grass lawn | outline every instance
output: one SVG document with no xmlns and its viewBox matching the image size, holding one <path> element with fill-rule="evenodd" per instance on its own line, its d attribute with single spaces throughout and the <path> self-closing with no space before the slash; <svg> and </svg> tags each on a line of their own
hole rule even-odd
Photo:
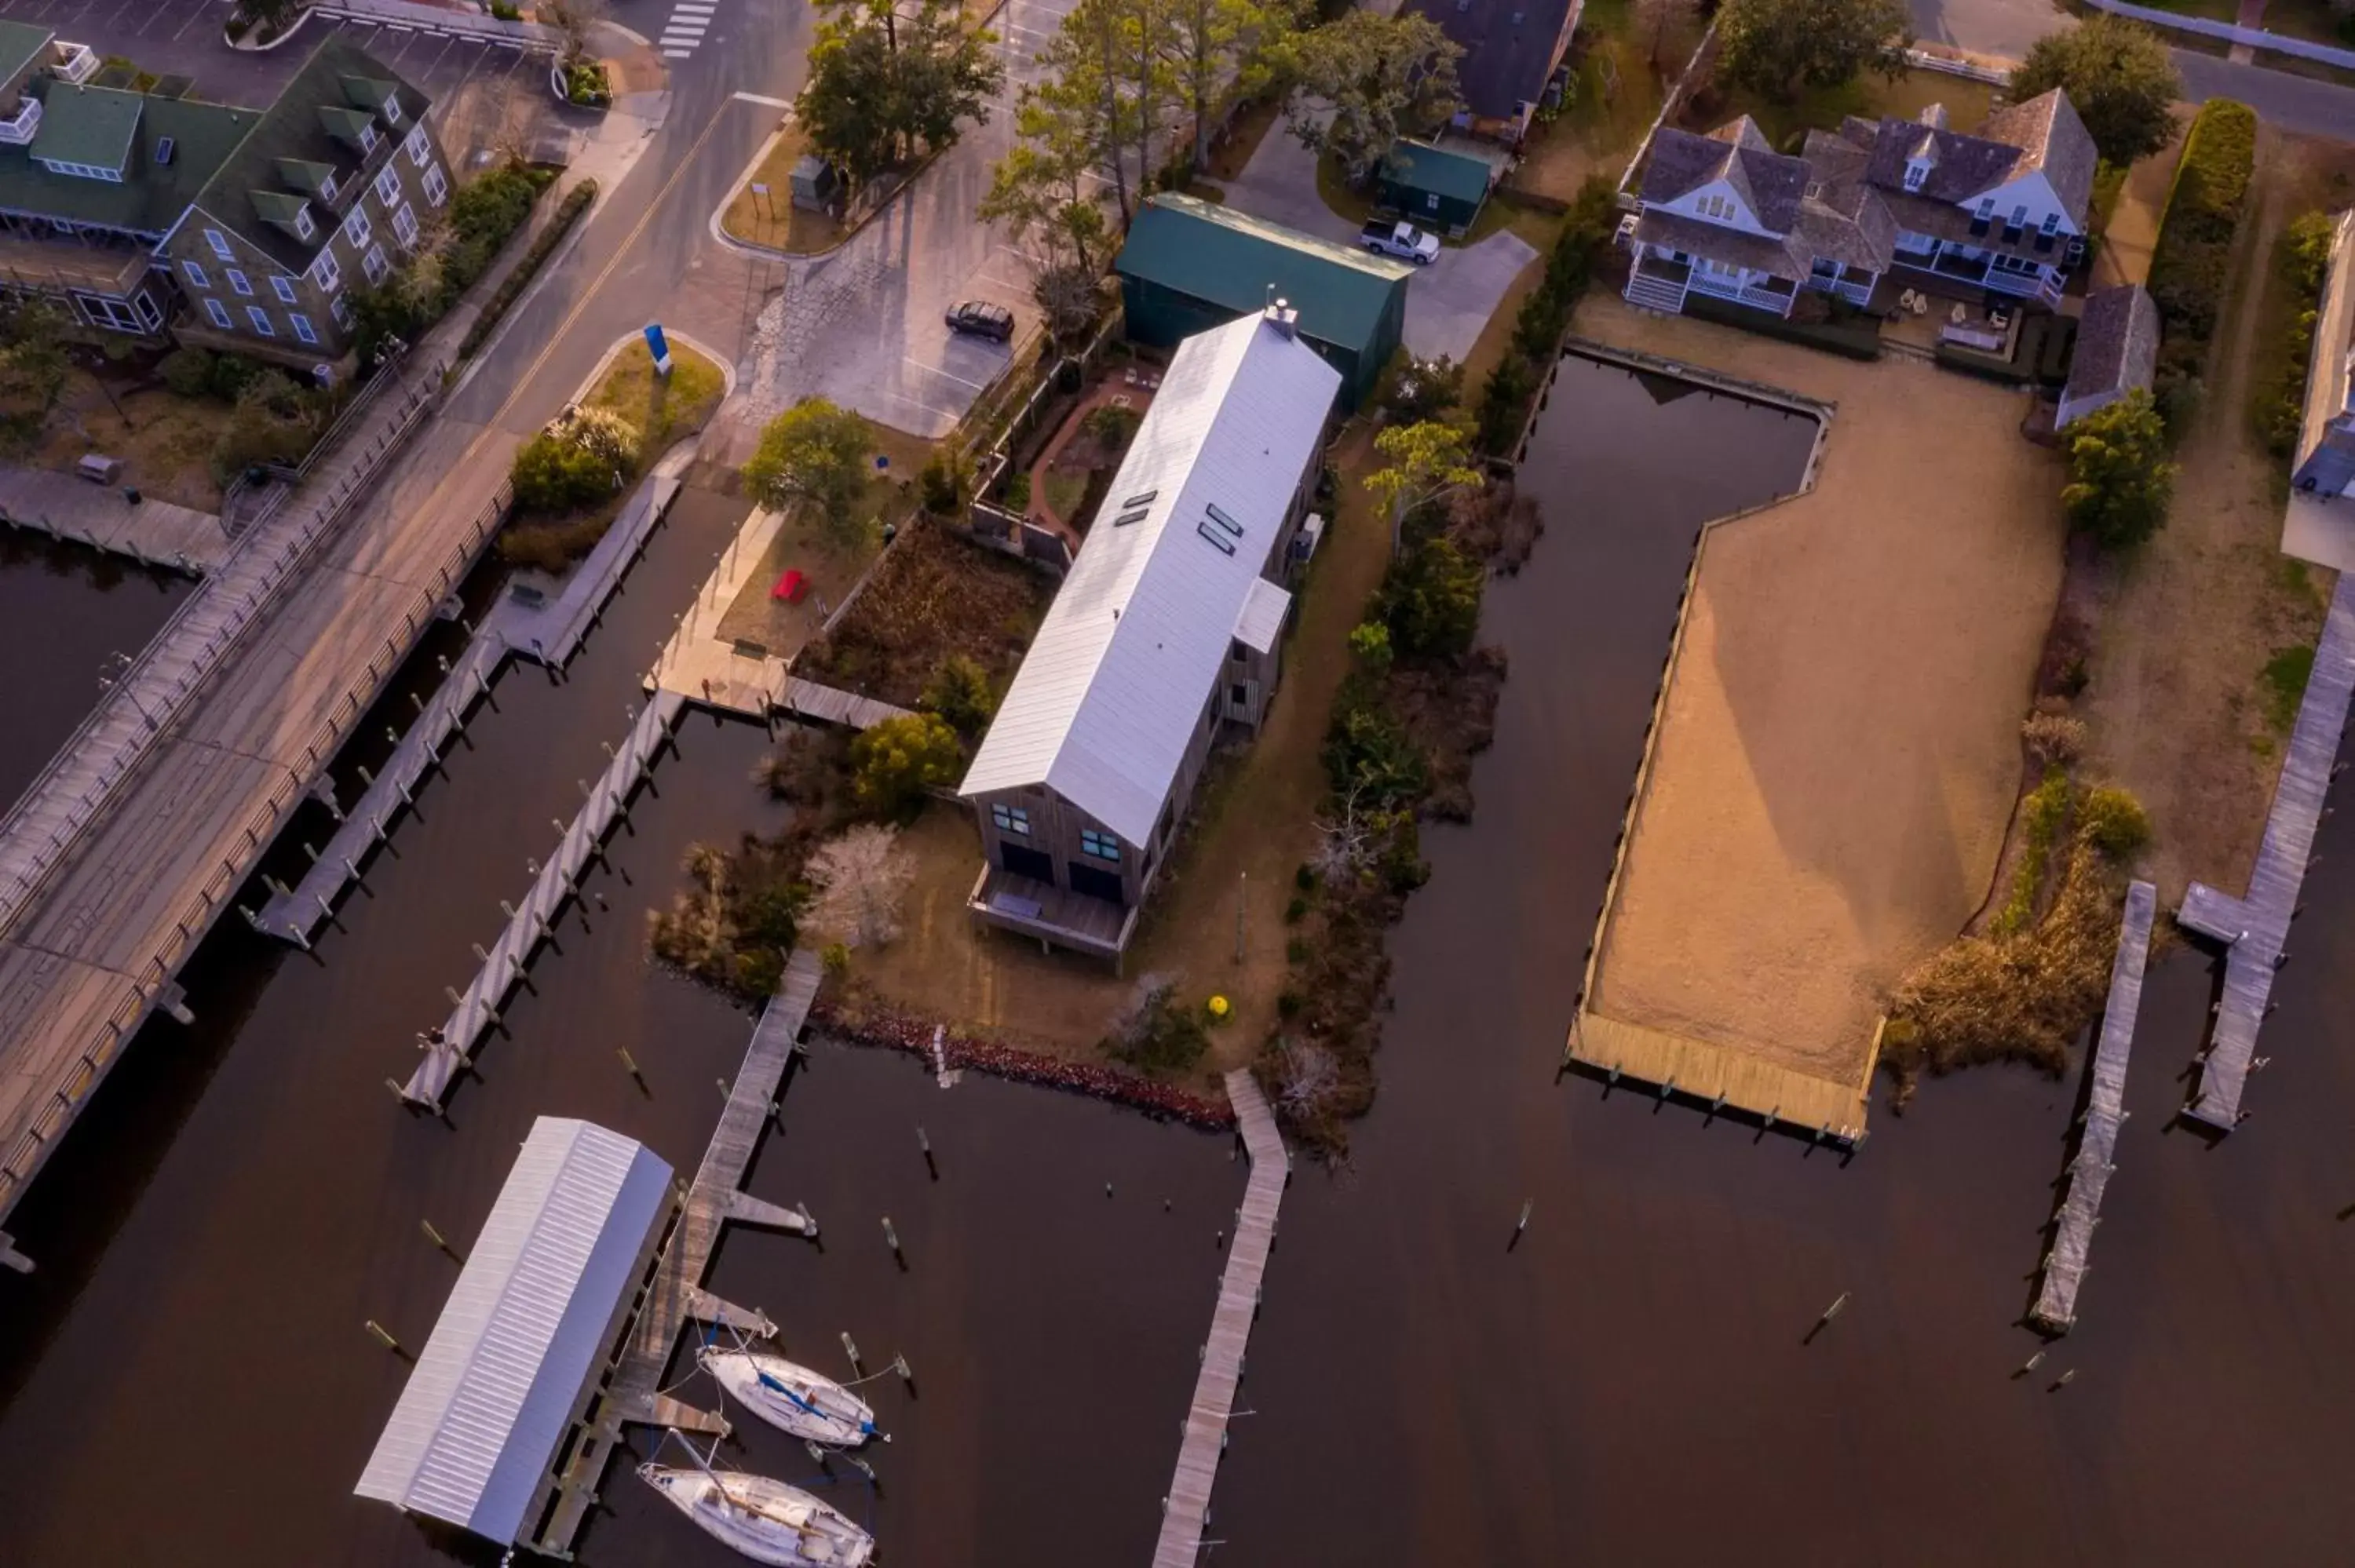
<svg viewBox="0 0 2355 1568">
<path fill-rule="evenodd" d="M 56 408 L 50 413 L 29 461 L 32 466 L 69 472 L 82 456 L 95 452 L 123 460 L 124 467 L 121 482 L 157 499 L 207 512 L 218 512 L 223 495 L 210 471 L 210 456 L 233 420 L 230 403 L 208 397 L 182 398 L 158 387 L 127 393 L 117 387 L 111 404 L 94 376 L 78 366 L 70 370 Z"/>
<path fill-rule="evenodd" d="M 787 124 L 732 193 L 721 222 L 724 232 L 740 240 L 794 254 L 814 254 L 829 249 L 843 239 L 846 230 L 827 214 L 805 211 L 791 201 L 791 171 L 808 148 L 800 128 Z M 768 186 L 767 196 L 756 196 L 751 186 L 757 184 Z"/>
<path fill-rule="evenodd" d="M 1250 104 L 1239 113 L 1224 138 L 1214 142 L 1204 167 L 1197 173 L 1212 181 L 1231 181 L 1241 176 L 1265 135 L 1281 120 L 1281 97 L 1270 96 Z"/>
<path fill-rule="evenodd" d="M 1050 468 L 1045 475 L 1043 494 L 1040 498 L 1056 517 L 1076 524 L 1080 520 L 1078 514 L 1090 483 L 1087 472 L 1060 468 Z"/>
<path fill-rule="evenodd" d="M 1746 90 L 1699 93 L 1684 106 L 1680 117 L 1689 129 L 1707 131 L 1748 112 L 1777 150 L 1796 153 L 1808 128 L 1836 129 L 1847 115 L 1912 120 L 1933 102 L 1944 104 L 1954 130 L 1974 132 L 1992 110 L 1993 90 L 1989 85 L 1935 72 L 1915 70 L 1892 80 L 1867 73 L 1838 88 L 1804 91 L 1790 102 L 1778 102 Z"/>
<path fill-rule="evenodd" d="M 725 379 L 719 367 L 683 344 L 672 344 L 673 367 L 667 378 L 655 375 L 650 350 L 641 339 L 634 339 L 609 365 L 584 402 L 587 407 L 613 410 L 643 432 L 638 466 L 611 497 L 592 509 L 560 518 L 534 518 L 512 522 L 500 539 L 501 554 L 507 561 L 557 570 L 586 555 L 612 524 L 636 483 L 674 442 L 702 428 L 724 396 Z"/>
</svg>

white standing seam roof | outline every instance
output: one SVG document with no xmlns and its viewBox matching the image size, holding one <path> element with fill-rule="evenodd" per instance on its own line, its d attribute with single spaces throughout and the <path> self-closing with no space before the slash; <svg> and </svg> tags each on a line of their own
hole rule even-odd
<svg viewBox="0 0 2355 1568">
<path fill-rule="evenodd" d="M 1264 653 L 1272 651 L 1280 636 L 1292 597 L 1287 591 L 1263 577 L 1253 581 L 1232 631 L 1235 638 L 1257 652 Z"/>
<path fill-rule="evenodd" d="M 585 1121 L 544 1117 L 536 1121 L 355 1491 L 456 1525 L 504 1544 L 515 1542 L 530 1522 L 523 1517 L 550 1466 L 579 1394 L 598 1361 L 604 1335 L 648 1235 L 663 1213 L 672 1169 L 642 1144 Z"/>
<path fill-rule="evenodd" d="M 1043 783 L 1132 844 L 1146 843 L 1223 665 L 1300 477 L 1316 450 L 1342 376 L 1309 346 L 1257 313 L 1188 338 L 1178 348 L 1076 558 L 960 788 L 964 796 Z M 1117 519 L 1142 507 L 1146 515 L 1131 524 Z M 1241 538 L 1213 516 L 1211 508 L 1241 530 Z"/>
</svg>

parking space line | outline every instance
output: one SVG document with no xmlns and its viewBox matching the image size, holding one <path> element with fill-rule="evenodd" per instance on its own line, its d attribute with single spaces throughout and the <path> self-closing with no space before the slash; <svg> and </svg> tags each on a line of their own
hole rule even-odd
<svg viewBox="0 0 2355 1568">
<path fill-rule="evenodd" d="M 947 371 L 940 366 L 910 355 L 903 355 L 903 363 L 977 391 L 985 389 L 988 383 L 974 381 Z"/>
</svg>

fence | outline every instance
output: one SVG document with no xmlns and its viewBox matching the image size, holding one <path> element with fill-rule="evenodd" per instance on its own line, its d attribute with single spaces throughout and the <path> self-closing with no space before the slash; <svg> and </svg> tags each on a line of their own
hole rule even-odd
<svg viewBox="0 0 2355 1568">
<path fill-rule="evenodd" d="M 2124 0 L 2086 0 L 2094 8 L 2161 27 L 2177 29 L 2265 50 L 2274 51 L 2342 69 L 2355 69 L 2355 51 L 2289 37 L 2263 28 L 2245 27 L 2236 24 L 2176 13 L 2127 3 Z"/>
<path fill-rule="evenodd" d="M 534 53 L 562 55 L 567 49 L 567 38 L 559 29 L 537 24 L 503 20 L 491 16 L 400 0 L 319 0 L 309 8 L 319 15 L 434 36 L 474 41 Z"/>
</svg>

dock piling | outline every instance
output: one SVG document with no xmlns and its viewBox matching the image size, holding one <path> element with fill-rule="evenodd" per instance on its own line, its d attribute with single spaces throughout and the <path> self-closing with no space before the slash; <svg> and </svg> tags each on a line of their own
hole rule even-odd
<svg viewBox="0 0 2355 1568">
<path fill-rule="evenodd" d="M 863 1375 L 863 1367 L 855 1343 L 847 1331 L 842 1331 L 839 1336 L 847 1355 L 855 1372 Z"/>
<path fill-rule="evenodd" d="M 406 1353 L 398 1340 L 376 1320 L 372 1319 L 365 1321 L 365 1330 L 388 1351 L 405 1359 Z"/>
<path fill-rule="evenodd" d="M 421 1227 L 423 1234 L 432 1245 L 455 1261 L 464 1262 L 464 1260 L 449 1242 L 429 1220 L 421 1219 Z"/>
</svg>

